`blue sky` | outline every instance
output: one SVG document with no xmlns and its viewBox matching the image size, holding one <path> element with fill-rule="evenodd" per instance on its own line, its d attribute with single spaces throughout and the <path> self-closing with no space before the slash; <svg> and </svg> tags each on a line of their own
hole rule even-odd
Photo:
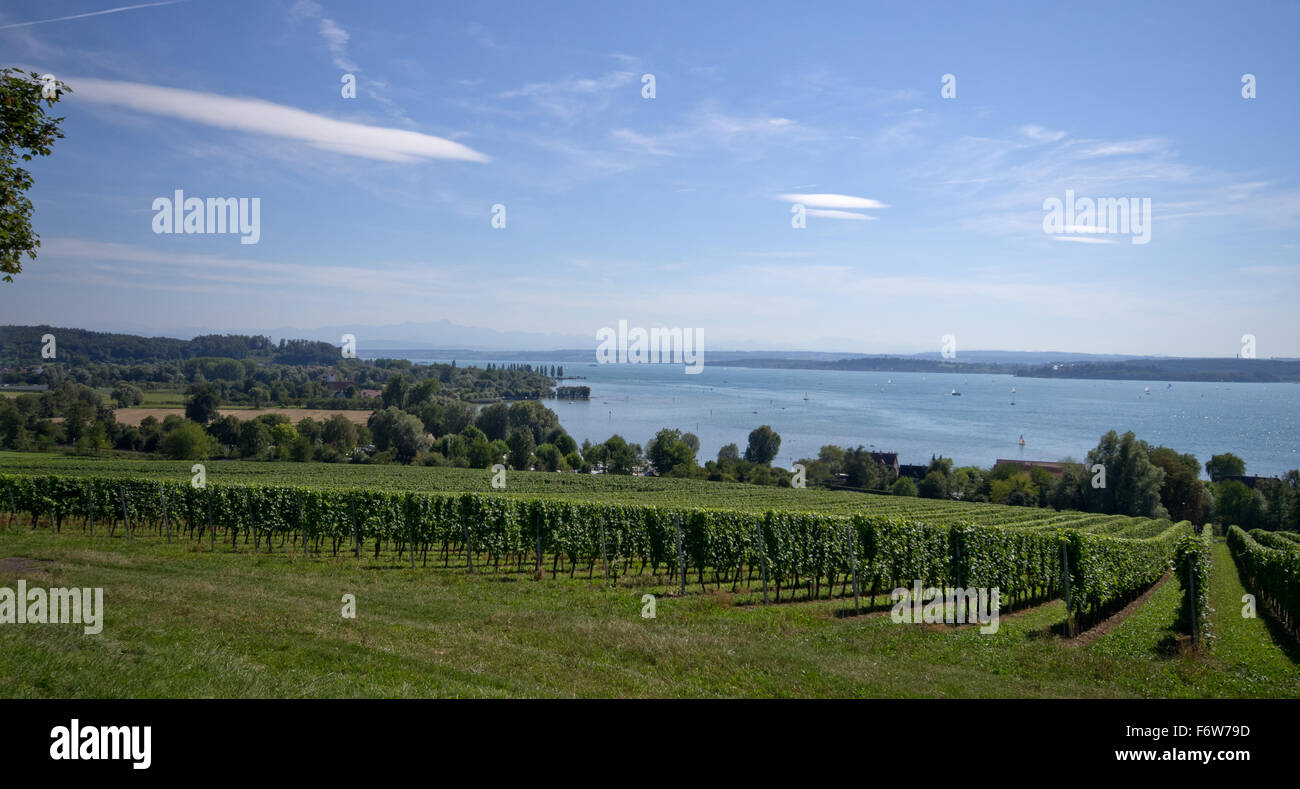
<svg viewBox="0 0 1300 789">
<path fill-rule="evenodd" d="M 580 340 L 623 319 L 633 326 L 699 327 L 708 347 L 890 352 L 933 351 L 947 333 L 962 347 L 1231 357 L 1252 333 L 1260 356 L 1300 356 L 1300 189 L 1297 156 L 1300 6 L 1294 4 L 1152 3 L 1041 4 L 535 3 L 454 4 L 196 0 L 62 20 L 115 7 L 114 1 L 17 0 L 0 11 L 0 62 L 55 74 L 75 91 L 59 105 L 67 138 L 32 168 L 40 255 L 13 284 L 0 285 L 0 321 L 156 332 L 357 326 L 362 347 L 367 326 L 433 321 Z M 155 235 L 153 201 L 178 189 L 190 196 L 260 198 L 261 241 L 246 245 L 233 235 Z M 1044 199 L 1077 196 L 1151 199 L 1151 242 L 1135 245 L 1126 234 L 1054 236 L 1043 231 Z M 809 208 L 805 228 L 792 228 L 791 204 Z M 1242 98 L 1242 74 L 1255 74 L 1257 98 Z M 345 72 L 356 77 L 357 98 L 340 95 Z M 506 206 L 506 228 L 490 225 L 495 204 Z M 956 78 L 955 98 L 940 96 L 945 73 Z M 655 99 L 642 98 L 644 74 L 654 75 Z"/>
</svg>

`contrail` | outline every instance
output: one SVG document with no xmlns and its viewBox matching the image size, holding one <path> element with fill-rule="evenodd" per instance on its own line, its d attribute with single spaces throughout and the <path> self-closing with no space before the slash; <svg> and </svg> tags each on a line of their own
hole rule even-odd
<svg viewBox="0 0 1300 789">
<path fill-rule="evenodd" d="M 188 0 L 164 0 L 160 2 L 156 2 L 133 5 L 73 15 L 50 19 L 16 23 L 4 25 L 0 25 L 0 30 L 22 27 L 52 22 L 63 21 L 114 13 L 150 7 L 162 6 L 186 2 Z"/>
</svg>

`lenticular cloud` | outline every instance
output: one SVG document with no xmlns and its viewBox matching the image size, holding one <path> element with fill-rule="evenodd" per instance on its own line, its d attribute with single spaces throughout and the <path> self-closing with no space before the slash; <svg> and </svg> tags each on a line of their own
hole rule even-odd
<svg viewBox="0 0 1300 789">
<path fill-rule="evenodd" d="M 257 99 L 235 98 L 208 93 L 136 83 L 85 78 L 71 78 L 64 81 L 76 91 L 69 98 L 101 103 L 149 114 L 179 119 L 215 127 L 298 140 L 325 150 L 371 159 L 400 162 L 413 162 L 430 159 L 446 159 L 488 163 L 490 157 L 454 141 L 413 131 L 381 127 L 337 120 L 291 107 Z"/>
</svg>

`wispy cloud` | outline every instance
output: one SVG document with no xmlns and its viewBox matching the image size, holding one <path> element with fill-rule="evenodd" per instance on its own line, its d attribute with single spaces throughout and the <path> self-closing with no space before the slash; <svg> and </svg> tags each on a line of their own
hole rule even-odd
<svg viewBox="0 0 1300 789">
<path fill-rule="evenodd" d="M 483 48 L 496 51 L 505 51 L 511 48 L 497 39 L 485 25 L 475 22 L 469 25 L 466 29 L 465 34 L 468 39 Z"/>
<path fill-rule="evenodd" d="M 432 159 L 446 159 L 487 163 L 491 157 L 459 143 L 439 137 L 416 132 L 337 120 L 291 107 L 257 99 L 236 98 L 201 92 L 136 83 L 84 78 L 70 78 L 65 81 L 74 88 L 73 100 L 100 103 L 158 116 L 169 117 L 219 128 L 301 141 L 317 148 L 351 156 L 394 162 L 413 162 Z"/>
<path fill-rule="evenodd" d="M 500 92 L 498 98 L 510 100 L 525 99 L 531 102 L 536 109 L 563 119 L 572 119 L 591 109 L 602 107 L 607 103 L 612 92 L 630 86 L 638 77 L 631 71 L 617 71 L 595 78 L 574 78 L 552 81 L 528 83 L 516 89 Z"/>
<path fill-rule="evenodd" d="M 25 27 L 36 25 L 118 13 L 133 10 L 154 7 L 165 6 L 188 2 L 188 0 L 162 0 L 164 1 L 132 5 L 47 19 L 0 25 L 0 30 Z"/>
<path fill-rule="evenodd" d="M 612 139 L 626 150 L 653 155 L 677 155 L 690 149 L 706 147 L 732 147 L 743 142 L 761 142 L 769 140 L 812 136 L 813 132 L 790 118 L 767 115 L 739 115 L 709 108 L 701 108 L 692 112 L 686 123 L 655 133 L 644 133 L 625 128 L 615 129 L 611 134 Z"/>
<path fill-rule="evenodd" d="M 329 49 L 335 66 L 345 72 L 360 71 L 359 66 L 348 56 L 349 33 L 329 18 L 324 16 L 322 6 L 313 0 L 298 0 L 290 10 L 290 15 L 296 18 L 317 20 L 319 33 Z"/>
<path fill-rule="evenodd" d="M 1055 142 L 1061 140 L 1067 136 L 1066 132 L 1062 131 L 1049 130 L 1037 125 L 1026 125 L 1019 128 L 1022 135 L 1036 142 Z"/>
</svg>

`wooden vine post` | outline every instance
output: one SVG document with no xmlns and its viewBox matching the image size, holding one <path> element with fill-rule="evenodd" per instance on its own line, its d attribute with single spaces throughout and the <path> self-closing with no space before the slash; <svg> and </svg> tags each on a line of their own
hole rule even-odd
<svg viewBox="0 0 1300 789">
<path fill-rule="evenodd" d="M 470 574 L 474 574 L 472 547 L 468 527 L 466 523 L 462 520 L 462 528 L 466 549 L 468 568 Z"/>
<path fill-rule="evenodd" d="M 541 532 L 542 516 L 540 508 L 534 514 L 535 521 L 536 543 L 536 565 L 535 574 L 537 578 L 541 579 L 542 569 L 542 547 Z"/>
<path fill-rule="evenodd" d="M 162 506 L 162 513 L 164 524 L 166 531 L 166 539 L 169 544 L 171 540 L 171 527 L 168 514 L 168 505 L 165 490 L 160 483 L 159 488 L 160 498 Z"/>
<path fill-rule="evenodd" d="M 1068 541 L 1062 541 L 1062 557 L 1063 569 L 1064 591 L 1065 602 L 1067 611 L 1066 628 L 1068 636 L 1073 637 L 1074 631 L 1073 613 L 1071 595 L 1071 584 L 1069 563 L 1068 556 Z"/>
<path fill-rule="evenodd" d="M 679 564 L 681 572 L 681 581 L 680 592 L 681 596 L 685 597 L 686 579 L 686 567 L 684 557 L 681 526 L 679 513 L 674 514 Z"/>
<path fill-rule="evenodd" d="M 404 512 L 407 526 L 408 546 L 410 557 L 410 565 L 413 570 L 415 566 L 415 541 L 413 528 L 410 515 L 410 502 L 408 498 Z"/>
<path fill-rule="evenodd" d="M 845 525 L 849 536 L 850 559 L 852 572 L 854 596 L 854 605 L 855 615 L 860 615 L 860 609 L 858 567 L 856 558 L 855 537 L 852 525 Z"/>
<path fill-rule="evenodd" d="M 124 520 L 126 528 L 128 542 L 130 542 L 132 538 L 130 520 L 123 486 L 119 484 L 119 492 Z"/>
<path fill-rule="evenodd" d="M 758 550 L 760 558 L 763 600 L 764 605 L 768 603 L 768 577 L 765 546 L 763 536 L 762 523 L 760 520 L 756 525 L 756 530 L 758 538 Z"/>
<path fill-rule="evenodd" d="M 609 564 L 604 521 L 603 516 L 600 520 L 600 532 L 602 552 L 603 568 L 606 581 L 610 580 Z"/>
</svg>

